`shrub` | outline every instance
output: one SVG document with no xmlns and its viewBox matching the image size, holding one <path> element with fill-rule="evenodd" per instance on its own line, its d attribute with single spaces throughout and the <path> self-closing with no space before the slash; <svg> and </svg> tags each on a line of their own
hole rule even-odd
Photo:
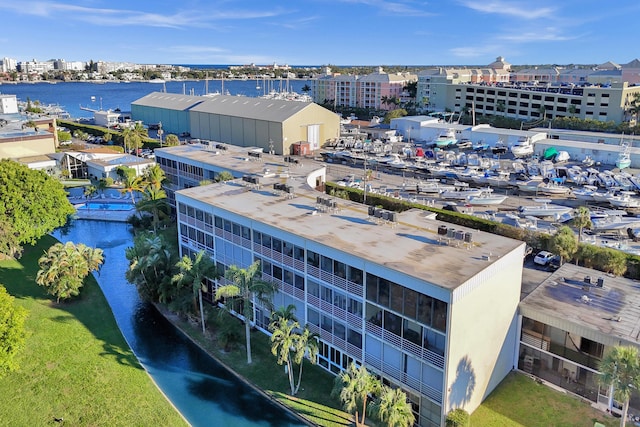
<svg viewBox="0 0 640 427">
<path fill-rule="evenodd" d="M 446 418 L 446 427 L 470 427 L 470 415 L 465 410 L 458 408 L 450 411 Z"/>
</svg>

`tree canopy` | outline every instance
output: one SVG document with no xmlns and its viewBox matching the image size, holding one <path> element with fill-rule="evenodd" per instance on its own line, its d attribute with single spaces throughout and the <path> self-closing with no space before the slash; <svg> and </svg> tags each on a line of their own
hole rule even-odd
<svg viewBox="0 0 640 427">
<path fill-rule="evenodd" d="M 16 361 L 16 356 L 24 347 L 26 337 L 26 333 L 24 327 L 24 323 L 28 312 L 22 307 L 15 304 L 14 297 L 8 294 L 4 286 L 0 285 L 0 377 L 18 369 L 18 365 Z"/>
<path fill-rule="evenodd" d="M 63 225 L 67 222 L 68 216 L 75 212 L 73 207 L 68 200 L 62 184 L 50 177 L 43 171 L 33 170 L 15 161 L 5 159 L 0 161 L 0 217 L 10 225 L 17 236 L 19 244 L 34 244 L 37 239 Z M 0 243 L 0 250 L 5 250 L 6 246 Z"/>
<path fill-rule="evenodd" d="M 75 245 L 72 241 L 64 244 L 60 243 L 52 245 L 47 252 L 38 261 L 40 269 L 36 277 L 36 283 L 47 288 L 48 293 L 55 296 L 58 302 L 61 298 L 66 299 L 78 295 L 84 279 L 90 272 L 99 270 L 103 262 L 103 251 L 98 248 L 92 248 L 82 244 Z"/>
</svg>

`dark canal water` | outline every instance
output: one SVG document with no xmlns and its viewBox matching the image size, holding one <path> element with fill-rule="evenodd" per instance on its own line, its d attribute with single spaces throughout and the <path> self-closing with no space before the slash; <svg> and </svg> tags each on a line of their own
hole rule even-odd
<svg viewBox="0 0 640 427">
<path fill-rule="evenodd" d="M 283 427 L 304 426 L 298 420 L 238 380 L 175 328 L 151 305 L 141 301 L 134 286 L 128 283 L 124 276 L 128 263 L 124 254 L 125 248 L 132 245 L 132 238 L 126 223 L 86 220 L 75 220 L 69 229 L 55 231 L 54 236 L 64 242 L 70 241 L 104 249 L 105 262 L 97 279 L 111 307 L 117 322 L 124 336 L 140 361 L 163 392 L 193 426 L 262 426 Z"/>
</svg>

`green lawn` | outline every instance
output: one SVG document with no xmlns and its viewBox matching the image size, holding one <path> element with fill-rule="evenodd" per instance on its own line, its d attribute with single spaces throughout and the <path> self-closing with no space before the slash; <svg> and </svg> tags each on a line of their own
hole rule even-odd
<svg viewBox="0 0 640 427">
<path fill-rule="evenodd" d="M 471 425 L 486 427 L 516 427 L 520 426 L 533 427 L 593 427 L 595 420 L 609 427 L 616 427 L 620 425 L 620 420 L 592 408 L 586 403 L 576 398 L 554 390 L 533 380 L 524 374 L 511 372 L 475 412 L 471 415 Z"/>
<path fill-rule="evenodd" d="M 55 240 L 45 236 L 36 247 L 25 247 L 25 255 L 19 261 L 0 261 L 0 283 L 16 298 L 16 302 L 29 311 L 26 325 L 29 335 L 25 350 L 18 359 L 21 369 L 0 379 L 0 425 L 15 426 L 35 426 L 56 425 L 53 418 L 64 418 L 65 425 L 82 426 L 178 426 L 187 424 L 160 391 L 139 364 L 120 332 L 106 300 L 92 276 L 86 282 L 79 299 L 69 303 L 56 304 L 55 299 L 46 294 L 34 281 L 37 270 L 37 260 Z"/>
</svg>

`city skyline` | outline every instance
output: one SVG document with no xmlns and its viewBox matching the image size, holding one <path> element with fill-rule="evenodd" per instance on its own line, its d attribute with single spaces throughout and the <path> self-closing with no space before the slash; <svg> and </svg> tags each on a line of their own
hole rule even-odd
<svg viewBox="0 0 640 427">
<path fill-rule="evenodd" d="M 513 64 L 597 64 L 609 61 L 624 64 L 638 57 L 629 49 L 639 5 L 619 0 L 608 2 L 605 8 L 601 2 L 569 0 L 560 3 L 549 0 L 542 0 L 533 4 L 522 1 L 492 0 L 460 0 L 430 3 L 412 0 L 383 1 L 377 0 L 303 0 L 292 5 L 276 2 L 246 1 L 242 3 L 191 1 L 187 4 L 164 1 L 141 0 L 133 4 L 119 0 L 83 2 L 77 1 L 28 1 L 0 5 L 3 18 L 3 33 L 0 37 L 0 57 L 14 58 L 18 61 L 60 59 L 71 61 L 88 61 L 129 62 L 147 64 L 196 64 L 381 65 L 487 65 L 500 55 Z"/>
</svg>

